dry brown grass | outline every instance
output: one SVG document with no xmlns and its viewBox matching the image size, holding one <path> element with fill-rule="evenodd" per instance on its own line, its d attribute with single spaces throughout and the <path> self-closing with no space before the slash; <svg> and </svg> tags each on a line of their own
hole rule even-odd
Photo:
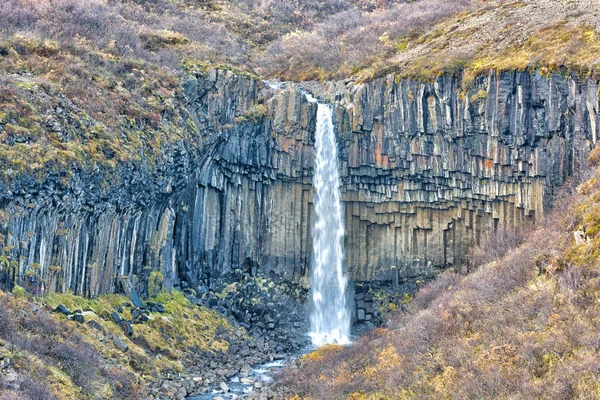
<svg viewBox="0 0 600 400">
<path fill-rule="evenodd" d="M 593 0 L 528 0 L 516 1 L 495 0 L 491 1 L 474 1 L 471 9 L 441 21 L 423 34 L 416 37 L 408 37 L 399 41 L 403 49 L 373 62 L 369 67 L 361 71 L 362 79 L 369 79 L 387 72 L 396 72 L 402 77 L 406 76 L 421 79 L 430 80 L 444 72 L 466 73 L 467 80 L 490 69 L 505 70 L 520 70 L 540 68 L 544 71 L 563 69 L 586 74 L 597 70 L 600 64 L 598 43 L 595 39 L 600 32 L 600 14 L 589 11 L 596 9 L 597 3 Z"/>
<path fill-rule="evenodd" d="M 48 400 L 58 398 L 109 398 L 132 399 L 141 398 L 140 387 L 131 373 L 108 366 L 100 353 L 75 330 L 73 322 L 59 321 L 53 316 L 26 300 L 0 291 L 0 355 L 12 360 L 9 366 L 19 374 L 18 386 L 8 382 L 5 375 L 0 376 L 0 398 L 12 398 L 20 396 L 31 399 Z"/>
<path fill-rule="evenodd" d="M 403 2 L 368 12 L 352 9 L 333 15 L 310 30 L 302 32 L 293 32 L 269 46 L 259 64 L 260 70 L 267 75 L 292 80 L 333 79 L 349 76 L 379 60 L 387 58 L 396 53 L 406 50 L 407 37 L 415 38 L 425 33 L 439 21 L 468 8 L 471 4 L 470 0 L 424 0 L 416 2 Z"/>
</svg>

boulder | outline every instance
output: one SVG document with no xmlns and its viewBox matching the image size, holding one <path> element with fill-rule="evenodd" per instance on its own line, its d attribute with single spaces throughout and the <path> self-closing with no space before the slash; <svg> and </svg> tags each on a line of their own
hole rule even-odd
<svg viewBox="0 0 600 400">
<path fill-rule="evenodd" d="M 229 387 L 225 382 L 221 382 L 219 385 L 220 389 L 225 393 L 227 393 L 229 391 Z"/>
<path fill-rule="evenodd" d="M 105 333 L 104 329 L 101 324 L 94 320 L 90 320 L 87 322 L 88 326 L 89 326 L 103 334 L 105 334 Z"/>
<path fill-rule="evenodd" d="M 70 319 L 77 322 L 81 324 L 85 323 L 85 319 L 83 315 L 81 314 L 73 314 Z"/>
<path fill-rule="evenodd" d="M 119 324 L 121 322 L 121 318 L 119 314 L 116 312 L 112 312 L 111 315 L 111 319 L 117 324 Z"/>
<path fill-rule="evenodd" d="M 56 307 L 55 312 L 60 313 L 67 316 L 71 314 L 71 313 L 64 305 L 60 304 Z"/>
<path fill-rule="evenodd" d="M 113 342 L 115 346 L 116 347 L 123 352 L 127 352 L 129 348 L 127 344 L 127 343 L 117 336 L 114 336 L 113 338 Z"/>
<path fill-rule="evenodd" d="M 130 321 L 125 320 L 121 320 L 119 324 L 121 328 L 126 335 L 130 337 L 133 336 L 133 329 L 131 324 Z"/>
</svg>

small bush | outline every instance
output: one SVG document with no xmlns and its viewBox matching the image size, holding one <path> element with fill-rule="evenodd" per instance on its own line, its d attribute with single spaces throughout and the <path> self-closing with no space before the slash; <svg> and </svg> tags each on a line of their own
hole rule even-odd
<svg viewBox="0 0 600 400">
<path fill-rule="evenodd" d="M 55 399 L 54 386 L 58 381 L 67 398 L 69 390 L 82 392 L 78 395 L 93 398 L 99 386 L 110 385 L 113 389 L 113 398 L 130 399 L 139 398 L 140 388 L 135 382 L 136 378 L 131 374 L 108 369 L 101 360 L 100 356 L 92 344 L 85 340 L 81 334 L 73 329 L 72 322 L 58 320 L 37 306 L 33 307 L 29 300 L 6 295 L 0 292 L 0 339 L 9 342 L 0 348 L 10 351 L 9 356 L 13 361 L 11 365 L 15 368 L 21 377 L 17 387 L 3 387 L 0 377 L 0 399 L 4 389 L 19 393 L 29 399 Z"/>
<path fill-rule="evenodd" d="M 468 251 L 467 259 L 469 271 L 472 271 L 480 266 L 484 265 L 499 259 L 515 249 L 532 230 L 524 228 L 507 228 L 501 227 L 491 234 L 489 238 L 479 245 L 472 248 Z"/>
<path fill-rule="evenodd" d="M 596 166 L 600 165 L 600 146 L 597 145 L 590 153 L 587 159 L 591 166 Z"/>
<path fill-rule="evenodd" d="M 30 400 L 51 400 L 58 399 L 49 390 L 38 381 L 26 375 L 21 375 L 19 385 L 20 392 L 24 395 Z"/>
<path fill-rule="evenodd" d="M 8 303 L 6 299 L 3 299 L 0 303 L 0 338 L 6 340 L 12 339 L 15 329 L 14 323 L 12 317 L 7 309 Z"/>
</svg>

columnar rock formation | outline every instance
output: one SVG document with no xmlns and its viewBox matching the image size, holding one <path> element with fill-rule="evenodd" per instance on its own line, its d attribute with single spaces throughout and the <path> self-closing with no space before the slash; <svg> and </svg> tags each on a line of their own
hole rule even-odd
<svg viewBox="0 0 600 400">
<path fill-rule="evenodd" d="M 440 76 L 432 85 L 405 80 L 396 83 L 392 76 L 356 87 L 331 89 L 341 97 L 338 115 L 341 135 L 344 139 L 346 224 L 348 232 L 347 263 L 354 279 L 387 278 L 390 265 L 396 265 L 403 276 L 430 274 L 434 269 L 463 262 L 468 247 L 501 225 L 511 228 L 534 220 L 547 208 L 556 189 L 583 163 L 598 134 L 598 85 L 591 81 L 578 81 L 560 76 L 541 77 L 538 72 L 488 74 L 478 79 L 468 90 L 463 89 L 461 80 L 451 76 Z"/>
<path fill-rule="evenodd" d="M 60 189 L 53 180 L 0 195 L 0 232 L 3 236 L 3 271 L 22 276 L 33 270 L 44 279 L 49 290 L 70 290 L 92 296 L 117 290 L 120 276 L 137 276 L 142 291 L 152 271 L 161 271 L 168 288 L 183 280 L 192 285 L 210 285 L 211 280 L 234 268 L 280 272 L 291 278 L 305 276 L 311 261 L 311 249 L 313 148 L 316 105 L 309 103 L 293 84 L 279 91 L 252 79 L 219 69 L 186 77 L 178 103 L 187 139 L 165 145 L 161 163 L 153 168 L 134 163 L 121 165 L 114 176 L 121 182 L 108 192 L 102 192 L 91 173 L 77 172 L 66 189 Z M 322 95 L 336 101 L 335 117 L 340 143 L 342 190 L 346 223 L 346 263 L 352 280 L 389 279 L 390 266 L 397 266 L 401 277 L 422 276 L 461 262 L 468 247 L 501 225 L 512 227 L 535 220 L 549 206 L 552 194 L 582 163 L 598 136 L 598 83 L 559 75 L 544 76 L 527 72 L 508 72 L 481 77 L 466 86 L 459 77 L 445 75 L 428 84 L 385 77 L 363 85 L 340 82 L 328 86 Z"/>
</svg>

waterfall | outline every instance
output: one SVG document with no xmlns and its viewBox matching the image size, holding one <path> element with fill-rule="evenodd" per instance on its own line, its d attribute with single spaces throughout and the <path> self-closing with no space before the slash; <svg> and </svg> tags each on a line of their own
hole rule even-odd
<svg viewBox="0 0 600 400">
<path fill-rule="evenodd" d="M 338 171 L 337 148 L 332 117 L 332 106 L 318 103 L 315 146 L 316 152 L 316 166 L 313 181 L 315 192 L 315 202 L 316 220 L 313 237 L 314 263 L 312 270 L 312 291 L 311 336 L 313 344 L 317 346 L 334 343 L 349 344 L 351 318 L 346 296 L 347 279 L 344 271 L 342 241 L 344 235 L 339 188 L 340 184 Z M 307 99 L 313 103 L 317 100 L 307 94 Z"/>
</svg>

